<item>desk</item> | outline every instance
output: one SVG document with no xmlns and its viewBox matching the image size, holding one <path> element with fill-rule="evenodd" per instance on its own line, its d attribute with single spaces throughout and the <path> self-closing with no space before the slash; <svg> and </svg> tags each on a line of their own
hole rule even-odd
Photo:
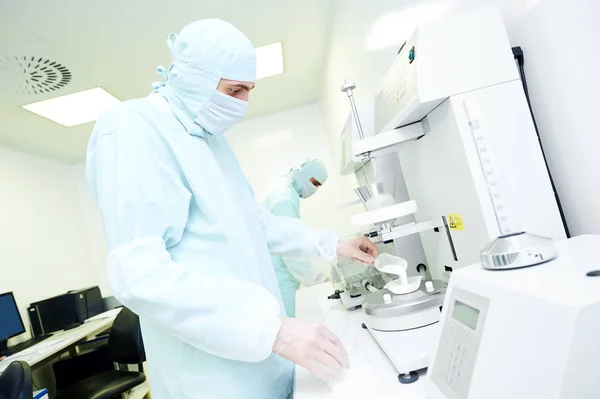
<svg viewBox="0 0 600 399">
<path fill-rule="evenodd" d="M 57 355 L 65 352 L 74 348 L 78 345 L 110 328 L 121 308 L 108 311 L 86 320 L 84 324 L 76 328 L 69 330 L 56 332 L 49 338 L 33 346 L 0 361 L 0 375 L 11 362 L 17 360 L 22 360 L 28 363 L 34 369 L 41 364 Z"/>
<path fill-rule="evenodd" d="M 400 384 L 397 379 L 398 372 L 372 337 L 369 332 L 361 327 L 364 315 L 362 310 L 347 311 L 339 300 L 330 300 L 326 298 L 334 291 L 330 282 L 298 290 L 296 300 L 296 318 L 322 323 L 334 332 L 340 339 L 346 347 L 351 365 L 350 369 L 341 373 L 339 377 L 328 386 L 317 379 L 310 373 L 302 367 L 296 367 L 294 399 L 335 398 L 345 399 L 352 398 L 377 397 L 385 398 L 392 397 L 411 399 L 424 399 L 428 397 L 425 388 L 425 379 L 423 373 L 417 382 L 406 385 Z"/>
</svg>

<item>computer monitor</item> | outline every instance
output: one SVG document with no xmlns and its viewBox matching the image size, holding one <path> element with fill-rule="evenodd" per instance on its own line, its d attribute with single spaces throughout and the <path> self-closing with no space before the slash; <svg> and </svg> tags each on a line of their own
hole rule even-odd
<svg viewBox="0 0 600 399">
<path fill-rule="evenodd" d="M 13 292 L 7 292 L 9 293 L 0 294 L 0 349 L 6 349 L 7 340 L 25 332 L 25 328 L 14 297 Z"/>
<path fill-rule="evenodd" d="M 43 326 L 44 334 L 52 333 L 63 329 L 69 326 L 80 323 L 74 295 L 63 294 L 58 296 L 47 299 L 34 304 L 37 310 L 40 319 Z"/>
</svg>

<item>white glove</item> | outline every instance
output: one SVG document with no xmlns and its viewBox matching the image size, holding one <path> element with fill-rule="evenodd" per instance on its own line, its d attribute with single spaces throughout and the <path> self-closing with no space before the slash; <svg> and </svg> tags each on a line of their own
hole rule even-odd
<svg viewBox="0 0 600 399">
<path fill-rule="evenodd" d="M 323 381 L 328 382 L 343 368 L 347 369 L 349 365 L 346 351 L 337 336 L 325 327 L 319 324 L 305 322 L 292 318 L 282 317 L 282 324 L 273 347 L 273 352 L 305 368 Z"/>
<path fill-rule="evenodd" d="M 373 264 L 379 252 L 375 244 L 366 237 L 362 236 L 359 237 L 340 240 L 337 247 L 337 253 L 340 257 L 350 259 L 356 262 L 364 264 Z"/>
</svg>

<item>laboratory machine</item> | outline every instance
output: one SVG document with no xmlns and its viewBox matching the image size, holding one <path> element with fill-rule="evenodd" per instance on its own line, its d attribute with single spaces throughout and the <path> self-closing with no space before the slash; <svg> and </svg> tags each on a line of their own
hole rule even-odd
<svg viewBox="0 0 600 399">
<path fill-rule="evenodd" d="M 584 235 L 556 243 L 558 258 L 537 266 L 492 272 L 476 264 L 454 272 L 447 291 L 441 323 L 441 336 L 427 374 L 427 387 L 432 399 L 466 399 L 470 398 L 511 399 L 539 398 L 548 399 L 584 399 L 600 397 L 600 342 L 600 268 L 596 251 L 600 244 L 600 235 Z"/>
<path fill-rule="evenodd" d="M 382 240 L 378 233 L 383 229 L 390 229 L 396 222 L 406 228 L 415 226 L 413 214 L 416 209 L 415 201 L 396 203 L 395 198 L 399 196 L 395 190 L 397 183 L 404 184 L 396 179 L 390 179 L 357 188 L 355 192 L 368 211 L 352 215 L 352 223 L 357 226 L 375 225 L 374 229 L 368 228 L 363 234 L 371 238 L 377 245 L 380 253 L 395 254 L 398 250 L 398 246 L 402 246 L 403 257 L 408 258 L 413 266 L 407 274 L 414 276 L 425 270 L 425 257 L 419 237 L 408 235 L 402 239 L 392 240 Z M 340 260 L 332 268 L 331 275 L 335 292 L 329 299 L 340 299 L 347 309 L 353 309 L 360 306 L 368 295 L 384 288 L 386 284 L 393 280 L 392 276 L 382 273 L 374 268 L 367 268 L 362 264 L 355 263 L 351 260 Z"/>
<path fill-rule="evenodd" d="M 375 206 L 365 206 L 365 212 L 351 218 L 354 226 L 363 226 L 362 232 L 381 245 L 393 242 L 398 255 L 408 260 L 410 274 L 418 273 L 424 277 L 417 291 L 402 295 L 394 294 L 386 289 L 371 289 L 362 301 L 366 327 L 398 370 L 400 382 L 409 383 L 419 378 L 416 371 L 429 365 L 438 339 L 442 306 L 447 297 L 449 276 L 459 268 L 480 263 L 480 250 L 487 248 L 488 267 L 504 269 L 544 262 L 556 256 L 548 242 L 566 239 L 566 230 L 507 35 L 500 14 L 492 9 L 481 9 L 422 24 L 405 43 L 375 93 L 371 115 L 354 104 L 355 83 L 346 81 L 341 89 L 350 100 L 355 131 L 344 130 L 342 173 L 354 173 L 362 187 L 373 186 L 385 179 L 394 178 L 396 183 L 392 202 L 388 197 L 370 201 Z M 363 119 L 372 127 L 372 135 L 361 127 Z M 380 197 L 382 192 L 370 189 Z"/>
<path fill-rule="evenodd" d="M 390 276 L 380 272 L 374 268 L 370 267 L 367 268 L 363 265 L 350 260 L 338 260 L 338 263 L 333 266 L 331 270 L 332 282 L 335 292 L 327 298 L 332 299 L 340 299 L 343 305 L 348 309 L 353 310 L 361 306 L 366 296 L 373 292 L 383 289 L 387 283 L 394 279 Z"/>
</svg>

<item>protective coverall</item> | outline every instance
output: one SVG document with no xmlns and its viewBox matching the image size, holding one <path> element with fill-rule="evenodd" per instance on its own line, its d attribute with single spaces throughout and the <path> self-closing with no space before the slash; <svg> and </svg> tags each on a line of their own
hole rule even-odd
<svg viewBox="0 0 600 399">
<path fill-rule="evenodd" d="M 186 26 L 179 35 L 170 35 L 168 41 L 174 62 L 164 73 L 167 81 L 148 97 L 124 102 L 111 109 L 97 120 L 87 150 L 87 174 L 89 186 L 100 210 L 109 247 L 108 276 L 115 297 L 140 317 L 154 398 L 241 398 L 264 399 L 286 398 L 292 389 L 293 363 L 271 352 L 284 312 L 279 289 L 269 253 L 291 256 L 321 257 L 330 261 L 335 259 L 338 238 L 333 232 L 310 230 L 298 219 L 273 216 L 255 203 L 254 195 L 231 149 L 222 133 L 234 123 L 229 100 L 215 90 L 221 78 L 249 82 L 254 82 L 256 63 L 254 48 L 247 38 L 232 25 L 218 20 L 202 20 Z"/>
</svg>

